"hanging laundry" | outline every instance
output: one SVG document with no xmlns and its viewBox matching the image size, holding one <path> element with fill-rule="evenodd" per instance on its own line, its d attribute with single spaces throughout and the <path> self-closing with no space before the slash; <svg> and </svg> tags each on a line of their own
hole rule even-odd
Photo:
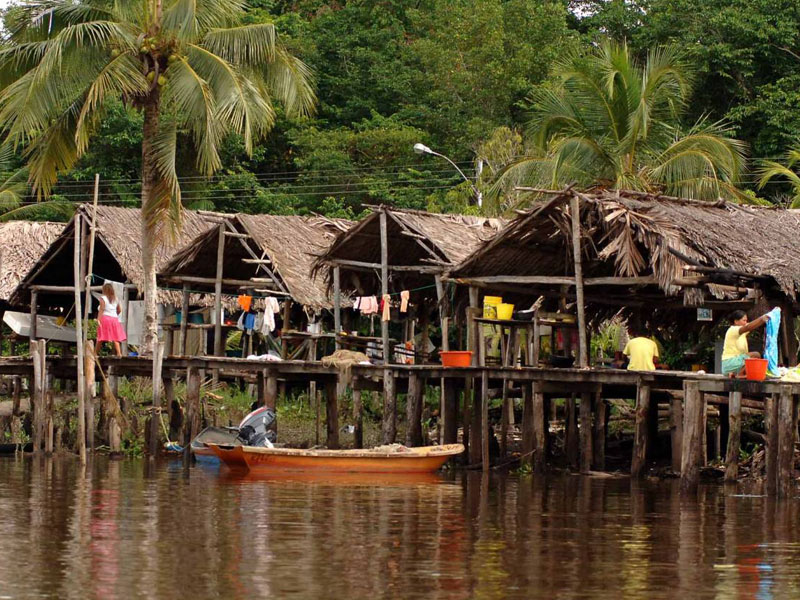
<svg viewBox="0 0 800 600">
<path fill-rule="evenodd" d="M 382 321 L 390 321 L 390 316 L 391 298 L 389 294 L 384 294 L 382 298 L 381 315 L 382 313 Z"/>
<path fill-rule="evenodd" d="M 280 313 L 280 307 L 279 303 L 277 299 L 273 297 L 267 297 L 264 301 L 265 306 L 264 308 L 265 312 Z"/>
<path fill-rule="evenodd" d="M 378 302 L 376 296 L 365 296 L 363 297 L 358 297 L 354 305 L 354 308 L 361 311 L 362 315 L 378 314 L 379 310 Z"/>
<path fill-rule="evenodd" d="M 404 290 L 400 292 L 401 300 L 400 313 L 406 313 L 408 309 L 408 305 L 409 299 L 410 294 L 408 290 Z"/>
<path fill-rule="evenodd" d="M 255 313 L 249 312 L 244 313 L 244 329 L 250 334 L 254 328 L 255 324 Z"/>
<path fill-rule="evenodd" d="M 246 295 L 239 295 L 237 298 L 237 302 L 244 312 L 250 311 L 250 307 L 252 302 L 252 296 Z"/>
<path fill-rule="evenodd" d="M 768 362 L 768 373 L 778 374 L 778 338 L 781 322 L 781 309 L 777 307 L 771 310 L 767 315 L 769 319 L 766 324 L 765 331 L 765 350 L 764 357 Z"/>
<path fill-rule="evenodd" d="M 243 331 L 245 327 L 244 324 L 245 317 L 246 313 L 242 312 L 238 318 L 236 326 L 238 330 L 242 330 Z"/>
</svg>

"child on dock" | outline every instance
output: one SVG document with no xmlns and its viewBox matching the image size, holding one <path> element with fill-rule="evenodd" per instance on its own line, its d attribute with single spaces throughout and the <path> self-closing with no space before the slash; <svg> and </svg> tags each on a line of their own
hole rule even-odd
<svg viewBox="0 0 800 600">
<path fill-rule="evenodd" d="M 102 287 L 102 294 L 98 310 L 98 325 L 95 352 L 98 356 L 104 342 L 113 342 L 116 355 L 122 356 L 120 342 L 126 341 L 126 335 L 119 318 L 121 312 L 121 308 L 117 300 L 113 287 L 110 283 L 105 283 Z"/>
</svg>

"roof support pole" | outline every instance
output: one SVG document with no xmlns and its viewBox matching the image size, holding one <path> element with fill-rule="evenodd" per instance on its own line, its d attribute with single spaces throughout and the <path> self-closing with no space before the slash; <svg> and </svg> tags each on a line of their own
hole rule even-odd
<svg viewBox="0 0 800 600">
<path fill-rule="evenodd" d="M 381 270 L 381 294 L 383 299 L 389 292 L 388 285 L 388 245 L 387 222 L 387 216 L 385 208 L 381 208 L 380 217 Z M 384 364 L 391 364 L 391 351 L 389 347 L 389 322 L 381 319 L 381 332 Z"/>
<path fill-rule="evenodd" d="M 186 356 L 186 348 L 187 328 L 189 317 L 189 287 L 187 283 L 183 283 L 182 288 L 181 320 L 179 337 L 178 352 L 181 356 Z"/>
<path fill-rule="evenodd" d="M 86 465 L 86 438 L 85 405 L 84 364 L 83 324 L 81 300 L 81 253 L 82 225 L 81 216 L 78 212 L 74 218 L 74 246 L 73 265 L 76 333 L 77 355 L 77 362 L 78 428 L 78 442 L 80 461 L 82 465 Z"/>
<path fill-rule="evenodd" d="M 335 346 L 337 350 L 340 348 L 340 342 L 338 337 L 342 330 L 341 323 L 341 298 L 340 275 L 340 267 L 336 265 L 333 269 L 334 295 L 334 311 L 335 335 L 337 336 L 335 339 Z M 314 360 L 316 356 L 311 359 Z"/>
<path fill-rule="evenodd" d="M 577 195 L 573 193 L 571 201 L 572 239 L 573 245 L 574 265 L 576 292 L 578 325 L 579 331 L 579 366 L 582 368 L 588 367 L 588 356 L 585 313 L 584 296 L 580 234 L 580 212 L 579 199 Z"/>
<path fill-rule="evenodd" d="M 225 237 L 225 225 L 221 223 L 218 227 L 218 241 L 215 282 L 215 296 L 214 309 L 215 313 L 214 342 L 214 356 L 223 356 L 222 323 L 222 290 L 223 268 Z"/>
</svg>

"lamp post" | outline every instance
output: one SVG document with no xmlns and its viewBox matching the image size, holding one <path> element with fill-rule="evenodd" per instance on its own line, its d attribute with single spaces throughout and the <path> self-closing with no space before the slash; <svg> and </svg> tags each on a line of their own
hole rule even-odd
<svg viewBox="0 0 800 600">
<path fill-rule="evenodd" d="M 418 154 L 428 154 L 440 157 L 449 162 L 470 186 L 477 201 L 478 207 L 482 207 L 482 194 L 473 183 L 451 159 L 444 155 L 433 150 L 421 143 L 416 143 L 413 147 L 414 152 Z"/>
</svg>

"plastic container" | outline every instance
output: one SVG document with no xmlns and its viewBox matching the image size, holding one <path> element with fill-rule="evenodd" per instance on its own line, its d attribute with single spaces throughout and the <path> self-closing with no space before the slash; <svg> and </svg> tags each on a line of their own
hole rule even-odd
<svg viewBox="0 0 800 600">
<path fill-rule="evenodd" d="M 497 306 L 497 318 L 500 320 L 511 320 L 513 316 L 514 306 L 515 305 L 511 304 L 502 303 Z"/>
<path fill-rule="evenodd" d="M 456 367 L 467 367 L 471 365 L 472 351 L 441 351 L 440 354 L 441 361 L 443 366 Z"/>
<path fill-rule="evenodd" d="M 483 303 L 483 318 L 492 319 L 497 319 L 497 306 L 503 303 L 502 297 L 488 296 L 484 296 Z"/>
<path fill-rule="evenodd" d="M 758 381 L 762 381 L 766 378 L 768 363 L 767 359 L 757 358 L 749 358 L 745 360 L 745 369 L 746 379 Z"/>
</svg>

